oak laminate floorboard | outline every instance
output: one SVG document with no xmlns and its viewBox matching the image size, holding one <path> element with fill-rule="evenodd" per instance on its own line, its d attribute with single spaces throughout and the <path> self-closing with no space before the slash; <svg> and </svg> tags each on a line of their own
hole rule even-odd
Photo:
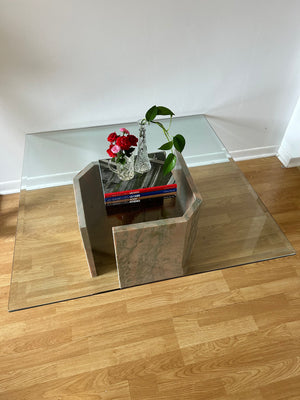
<svg viewBox="0 0 300 400">
<path fill-rule="evenodd" d="M 100 399 L 137 400 L 198 399 L 203 400 L 300 400 L 300 264 L 299 255 L 190 276 L 75 300 L 9 313 L 7 307 L 18 205 L 18 194 L 0 196 L 0 294 L 0 400 L 96 400 Z M 300 249 L 300 172 L 298 168 L 284 169 L 275 157 L 244 161 L 238 164 L 298 253 Z"/>
<path fill-rule="evenodd" d="M 119 289 L 117 268 L 113 258 L 103 252 L 94 257 L 102 264 L 97 264 L 99 275 L 91 279 L 80 235 L 72 185 L 67 185 L 20 192 L 20 208 L 15 246 L 14 265 L 10 291 L 9 310 L 13 311 L 94 294 L 96 293 Z M 186 274 L 191 274 L 233 266 L 294 253 L 294 250 L 263 205 L 235 163 L 229 162 L 191 168 L 191 174 L 203 198 L 200 210 L 198 228 L 192 253 L 185 266 Z M 107 241 L 107 236 L 102 230 L 96 234 L 99 240 Z M 122 216 L 116 213 L 110 223 L 117 223 Z M 143 264 L 150 263 L 144 258 Z M 153 280 L 158 280 L 158 276 L 153 276 Z M 211 282 L 209 288 L 215 285 Z M 223 278 L 223 286 L 226 284 Z"/>
</svg>

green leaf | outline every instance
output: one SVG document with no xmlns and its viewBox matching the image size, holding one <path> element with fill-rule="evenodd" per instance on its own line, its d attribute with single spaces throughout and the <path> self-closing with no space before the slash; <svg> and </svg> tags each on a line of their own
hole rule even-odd
<svg viewBox="0 0 300 400">
<path fill-rule="evenodd" d="M 116 162 L 121 164 L 125 164 L 125 160 L 124 155 L 122 151 L 119 151 L 117 155 Z"/>
<path fill-rule="evenodd" d="M 157 116 L 158 110 L 157 106 L 155 105 L 153 106 L 146 112 L 145 117 L 148 122 L 154 121 L 152 120 Z"/>
<path fill-rule="evenodd" d="M 163 171 L 164 175 L 166 175 L 175 167 L 176 163 L 176 156 L 172 153 L 170 153 L 167 157 L 164 163 L 163 167 Z"/>
<path fill-rule="evenodd" d="M 129 148 L 128 150 L 124 150 L 125 155 L 128 157 L 130 157 L 133 151 L 135 150 L 134 147 Z"/>
<path fill-rule="evenodd" d="M 158 110 L 157 115 L 168 115 L 172 116 L 175 115 L 169 108 L 162 106 L 158 106 L 157 108 Z"/>
<path fill-rule="evenodd" d="M 168 141 L 170 142 L 167 142 L 160 147 L 158 148 L 161 150 L 170 150 L 173 146 L 173 141 Z"/>
<path fill-rule="evenodd" d="M 182 135 L 178 134 L 173 137 L 174 146 L 178 152 L 182 152 L 185 146 L 185 139 Z"/>
<path fill-rule="evenodd" d="M 161 127 L 161 130 L 162 128 L 164 132 L 166 130 L 164 126 L 161 122 L 157 121 L 151 121 Z"/>
</svg>

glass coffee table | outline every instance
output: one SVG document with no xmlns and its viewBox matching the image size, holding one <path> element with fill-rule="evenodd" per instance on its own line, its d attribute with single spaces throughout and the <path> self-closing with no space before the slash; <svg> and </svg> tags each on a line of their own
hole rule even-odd
<svg viewBox="0 0 300 400">
<path fill-rule="evenodd" d="M 185 236 L 184 245 L 189 247 L 181 269 L 176 266 L 171 250 L 178 246 L 176 240 L 183 235 L 178 231 L 172 232 L 156 258 L 155 244 L 142 249 L 143 257 L 134 263 L 129 251 L 118 258 L 112 243 L 114 226 L 120 238 L 118 246 L 122 250 L 122 241 L 127 229 L 141 227 L 139 234 L 143 233 L 147 223 L 163 226 L 154 235 L 159 235 L 167 221 L 184 217 L 186 209 L 177 213 L 181 195 L 175 200 L 165 199 L 162 204 L 153 204 L 148 208 L 135 207 L 110 214 L 104 207 L 101 212 L 92 218 L 93 232 L 87 230 L 93 239 L 90 251 L 94 259 L 96 274 L 91 278 L 87 250 L 81 235 L 83 226 L 77 212 L 74 192 L 73 179 L 90 164 L 107 157 L 107 135 L 123 126 L 138 137 L 138 123 L 132 123 L 48 132 L 26 135 L 26 139 L 17 230 L 9 302 L 9 311 L 17 310 L 101 293 L 143 283 L 198 273 L 295 254 L 294 250 L 230 156 L 204 115 L 173 118 L 172 134 L 182 133 L 188 142 L 183 153 L 183 164 L 189 167 L 184 174 L 185 178 L 191 176 L 193 197 L 197 204 L 197 226 L 191 229 L 192 235 Z M 147 129 L 148 152 L 156 152 L 164 140 L 158 127 L 150 125 Z M 92 209 L 101 200 L 96 180 L 85 192 L 87 203 L 93 198 Z M 125 272 L 134 265 L 129 275 L 132 279 L 124 285 L 120 284 L 120 268 Z M 161 270 L 167 269 L 167 274 L 148 273 L 159 268 L 161 263 Z M 107 251 L 100 251 L 93 243 L 101 244 Z M 137 242 L 137 235 L 131 238 L 131 247 Z"/>
</svg>

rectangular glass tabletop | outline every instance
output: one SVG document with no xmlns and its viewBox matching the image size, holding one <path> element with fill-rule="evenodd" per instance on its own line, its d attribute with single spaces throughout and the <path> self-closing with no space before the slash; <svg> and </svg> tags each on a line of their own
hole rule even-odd
<svg viewBox="0 0 300 400">
<path fill-rule="evenodd" d="M 91 278 L 79 230 L 73 187 L 73 178 L 90 163 L 107 157 L 108 143 L 106 139 L 110 133 L 124 127 L 138 137 L 138 123 L 126 123 L 114 125 L 39 133 L 26 135 L 26 139 L 18 221 L 9 304 L 10 311 L 101 293 L 107 291 L 119 289 L 119 285 L 115 260 L 111 256 L 101 256 L 102 275 Z M 183 155 L 203 201 L 201 205 L 196 244 L 187 263 L 186 274 L 192 274 L 294 254 L 294 250 L 239 169 L 233 161 L 223 145 L 203 115 L 173 118 L 171 131 L 173 135 L 180 133 L 185 137 L 187 143 Z M 151 125 L 147 127 L 148 152 L 155 152 L 165 140 L 159 127 Z M 128 222 L 130 215 L 122 210 L 112 218 Z M 162 212 L 157 210 L 154 205 L 153 214 Z"/>
</svg>

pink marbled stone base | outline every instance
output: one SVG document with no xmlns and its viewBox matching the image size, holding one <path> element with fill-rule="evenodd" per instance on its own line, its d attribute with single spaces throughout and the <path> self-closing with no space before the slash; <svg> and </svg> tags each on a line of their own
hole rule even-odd
<svg viewBox="0 0 300 400">
<path fill-rule="evenodd" d="M 200 201 L 196 201 L 191 208 L 190 212 L 182 217 L 150 222 L 118 227 L 113 227 L 113 235 L 117 265 L 120 285 L 121 288 L 167 279 L 184 275 L 184 265 L 192 250 L 197 229 L 198 219 L 198 210 L 200 205 Z"/>
<path fill-rule="evenodd" d="M 196 236 L 199 216 L 199 212 L 201 201 L 201 197 L 194 183 L 184 160 L 181 154 L 177 153 L 177 162 L 175 170 L 173 171 L 178 187 L 178 193 L 177 197 L 182 206 L 183 212 L 182 216 L 161 220 L 114 227 L 112 229 L 119 280 L 121 288 L 133 286 L 181 276 L 185 274 L 185 266 L 193 247 Z"/>
</svg>

